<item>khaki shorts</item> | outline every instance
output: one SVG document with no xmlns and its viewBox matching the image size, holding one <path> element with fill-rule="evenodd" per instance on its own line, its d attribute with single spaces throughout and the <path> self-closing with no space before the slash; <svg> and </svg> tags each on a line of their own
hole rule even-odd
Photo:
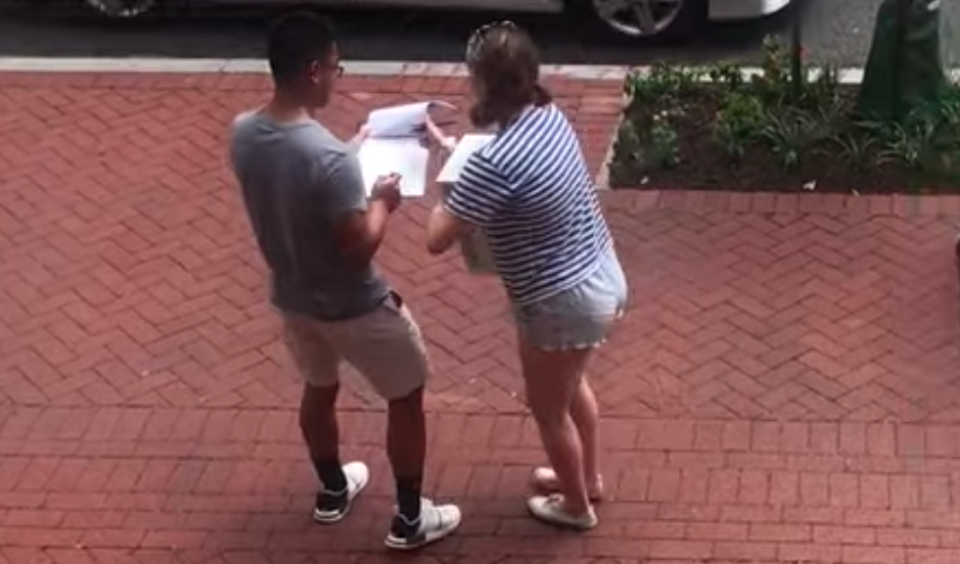
<svg viewBox="0 0 960 564">
<path fill-rule="evenodd" d="M 430 369 L 421 331 L 407 308 L 396 294 L 392 294 L 375 310 L 361 317 L 344 321 L 328 322 L 301 315 L 283 314 L 286 343 L 299 370 L 308 384 L 319 387 L 332 387 L 339 383 L 340 362 L 344 361 L 355 368 L 386 401 L 404 398 L 424 385 Z"/>
</svg>

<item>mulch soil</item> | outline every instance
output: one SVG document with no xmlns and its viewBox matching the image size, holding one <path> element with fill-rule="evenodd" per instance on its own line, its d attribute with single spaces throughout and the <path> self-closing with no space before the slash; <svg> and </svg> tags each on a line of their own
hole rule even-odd
<svg viewBox="0 0 960 564">
<path fill-rule="evenodd" d="M 776 192 L 787 193 L 812 190 L 823 193 L 910 193 L 914 194 L 957 193 L 960 189 L 956 181 L 930 178 L 890 163 L 878 164 L 868 171 L 853 171 L 826 142 L 822 142 L 802 156 L 799 166 L 789 172 L 783 169 L 770 149 L 759 142 L 752 144 L 740 164 L 733 166 L 713 137 L 713 127 L 720 102 L 720 92 L 706 89 L 687 96 L 683 102 L 684 113 L 675 119 L 681 162 L 673 168 L 644 170 L 639 166 L 628 165 L 611 169 L 610 184 L 616 189 L 668 190 L 672 189 Z M 853 91 L 845 93 L 852 107 Z"/>
</svg>

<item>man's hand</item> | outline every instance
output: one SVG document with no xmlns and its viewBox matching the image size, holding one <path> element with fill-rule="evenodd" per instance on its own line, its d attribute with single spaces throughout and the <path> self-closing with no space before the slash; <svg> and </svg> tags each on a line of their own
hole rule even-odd
<svg viewBox="0 0 960 564">
<path fill-rule="evenodd" d="M 378 178 L 373 187 L 371 193 L 371 199 L 375 201 L 382 201 L 386 206 L 388 211 L 392 213 L 401 205 L 402 199 L 400 188 L 400 175 L 394 173 L 389 175 Z"/>
</svg>

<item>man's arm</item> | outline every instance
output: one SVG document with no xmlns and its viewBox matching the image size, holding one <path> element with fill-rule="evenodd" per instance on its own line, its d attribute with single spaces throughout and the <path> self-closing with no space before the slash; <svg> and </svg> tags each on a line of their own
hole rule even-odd
<svg viewBox="0 0 960 564">
<path fill-rule="evenodd" d="M 398 179 L 390 178 L 379 180 L 368 203 L 364 182 L 359 164 L 352 153 L 346 153 L 338 156 L 327 170 L 327 189 L 330 195 L 328 211 L 332 220 L 334 238 L 343 255 L 360 264 L 369 263 L 375 255 L 384 237 L 388 217 L 399 203 Z"/>
<path fill-rule="evenodd" d="M 382 200 L 372 200 L 365 211 L 355 211 L 344 215 L 334 223 L 334 233 L 339 247 L 344 255 L 359 264 L 369 263 L 375 255 L 385 235 L 387 220 L 391 212 L 387 204 Z"/>
</svg>

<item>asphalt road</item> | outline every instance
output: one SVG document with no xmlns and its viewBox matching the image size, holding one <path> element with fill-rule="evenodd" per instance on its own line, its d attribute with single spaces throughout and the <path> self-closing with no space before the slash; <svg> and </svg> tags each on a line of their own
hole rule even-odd
<svg viewBox="0 0 960 564">
<path fill-rule="evenodd" d="M 87 17 L 78 0 L 0 0 L 0 56 L 143 56 L 231 58 L 260 56 L 265 26 L 278 9 L 206 7 L 196 8 L 186 15 L 153 18 L 142 22 L 103 22 Z M 812 57 L 849 66 L 860 66 L 867 60 L 874 17 L 881 0 L 794 0 L 794 8 L 777 16 L 755 22 L 707 26 L 699 36 L 683 46 L 653 48 L 624 44 L 585 30 L 582 23 L 565 16 L 510 17 L 528 27 L 542 44 L 547 62 L 558 64 L 643 64 L 659 59 L 698 62 L 725 59 L 756 61 L 764 36 L 787 33 L 796 17 L 802 22 L 806 48 Z M 502 14 L 449 12 L 369 10 L 339 10 L 330 12 L 342 34 L 346 57 L 352 60 L 460 61 L 464 39 L 473 28 Z M 945 27 L 960 31 L 960 2 L 944 0 Z M 960 38 L 947 33 L 948 62 L 960 63 Z"/>
</svg>

